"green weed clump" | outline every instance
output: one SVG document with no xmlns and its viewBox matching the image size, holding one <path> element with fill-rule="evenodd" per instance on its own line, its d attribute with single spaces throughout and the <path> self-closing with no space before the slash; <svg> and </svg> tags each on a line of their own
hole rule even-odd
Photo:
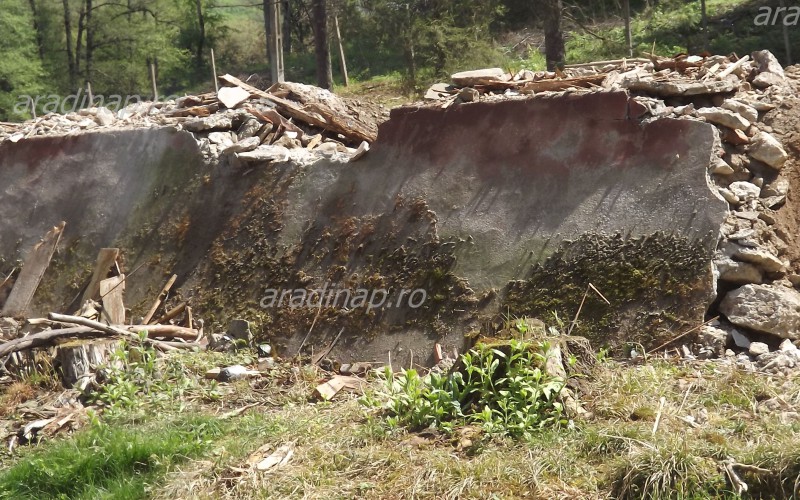
<svg viewBox="0 0 800 500">
<path fill-rule="evenodd" d="M 385 383 L 383 389 L 365 397 L 361 402 L 373 406 L 381 406 L 386 412 L 387 421 L 391 427 L 404 426 L 413 430 L 432 428 L 448 432 L 460 425 L 479 425 L 486 434 L 528 439 L 541 429 L 564 423 L 563 406 L 557 399 L 566 383 L 563 377 L 548 374 L 544 369 L 550 345 L 546 342 L 536 343 L 513 339 L 506 344 L 498 345 L 480 344 L 460 357 L 457 370 L 447 373 L 432 372 L 423 376 L 415 369 L 401 370 L 397 377 L 388 366 L 385 370 Z"/>
<path fill-rule="evenodd" d="M 200 455 L 222 431 L 219 422 L 210 417 L 191 417 L 167 426 L 163 423 L 153 428 L 115 428 L 95 421 L 89 428 L 72 438 L 33 452 L 0 475 L 0 499 L 97 498 L 131 499 L 147 497 L 147 488 L 170 466 L 192 456 Z"/>
</svg>

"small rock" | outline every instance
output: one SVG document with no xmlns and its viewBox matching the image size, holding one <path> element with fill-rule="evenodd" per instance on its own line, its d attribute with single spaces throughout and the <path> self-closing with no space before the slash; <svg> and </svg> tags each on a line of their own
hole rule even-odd
<svg viewBox="0 0 800 500">
<path fill-rule="evenodd" d="M 272 351 L 272 348 L 270 344 L 259 344 L 257 347 L 257 351 L 259 356 L 262 357 L 269 357 Z"/>
<path fill-rule="evenodd" d="M 237 142 L 223 149 L 223 154 L 238 153 L 245 152 L 254 150 L 260 145 L 260 141 L 258 137 L 248 137 Z"/>
<path fill-rule="evenodd" d="M 732 129 L 725 127 L 723 131 L 722 140 L 730 144 L 737 145 L 743 145 L 749 143 L 750 139 L 745 133 L 744 131 L 736 129 Z"/>
<path fill-rule="evenodd" d="M 253 137 L 257 135 L 262 126 L 262 125 L 257 119 L 253 118 L 247 118 L 237 131 L 237 137 L 240 141 L 249 137 Z"/>
<path fill-rule="evenodd" d="M 739 284 L 761 283 L 763 279 L 761 271 L 755 266 L 749 263 L 736 261 L 726 257 L 713 260 L 719 274 L 719 279 L 730 283 Z"/>
<path fill-rule="evenodd" d="M 773 211 L 768 209 L 759 212 L 759 219 L 763 220 L 767 225 L 773 225 L 777 222 L 776 213 Z"/>
<path fill-rule="evenodd" d="M 750 122 L 756 122 L 758 119 L 758 111 L 754 108 L 746 104 L 734 99 L 726 99 L 721 107 L 734 112 L 737 113 Z"/>
<path fill-rule="evenodd" d="M 230 132 L 211 132 L 208 136 L 209 142 L 217 145 L 224 149 L 233 145 L 234 143 Z"/>
<path fill-rule="evenodd" d="M 243 378 L 248 375 L 249 370 L 241 365 L 232 365 L 234 366 L 227 367 L 220 370 L 217 380 L 221 382 L 226 382 L 235 380 Z"/>
<path fill-rule="evenodd" d="M 97 123 L 102 126 L 109 126 L 114 123 L 116 118 L 114 113 L 105 107 L 97 108 L 97 111 L 94 117 Z"/>
<path fill-rule="evenodd" d="M 798 274 L 792 273 L 787 276 L 787 278 L 791 284 L 795 287 L 800 286 L 800 274 Z"/>
<path fill-rule="evenodd" d="M 765 354 L 769 353 L 769 348 L 767 344 L 760 342 L 752 342 L 748 350 L 749 354 L 755 357 Z"/>
<path fill-rule="evenodd" d="M 465 87 L 459 91 L 458 97 L 464 102 L 473 102 L 478 101 L 480 97 L 480 93 L 476 89 L 469 87 Z"/>
<path fill-rule="evenodd" d="M 788 154 L 783 148 L 780 142 L 767 132 L 759 132 L 754 136 L 748 149 L 749 155 L 753 158 L 764 163 L 773 168 L 779 170 L 788 158 Z"/>
<path fill-rule="evenodd" d="M 762 284 L 745 285 L 738 289 L 731 292 L 724 298 L 719 307 L 720 312 L 733 324 L 785 338 L 796 339 L 800 336 L 800 294 L 792 288 L 781 287 Z"/>
<path fill-rule="evenodd" d="M 727 344 L 729 336 L 728 332 L 716 327 L 710 325 L 706 325 L 701 328 L 699 338 L 702 344 L 709 347 L 718 355 L 723 353 Z"/>
<path fill-rule="evenodd" d="M 240 319 L 231 320 L 226 334 L 237 344 L 243 344 L 247 346 L 251 345 L 253 338 L 249 322 L 246 320 Z"/>
<path fill-rule="evenodd" d="M 730 184 L 728 188 L 739 200 L 740 202 L 745 203 L 758 199 L 761 192 L 761 190 L 758 186 L 746 181 L 738 181 Z"/>
<path fill-rule="evenodd" d="M 734 259 L 750 263 L 755 265 L 767 272 L 785 272 L 786 268 L 786 264 L 777 257 L 765 250 L 756 248 L 738 247 L 732 255 Z"/>
<path fill-rule="evenodd" d="M 729 203 L 733 205 L 739 205 L 740 201 L 738 197 L 732 192 L 726 188 L 719 188 L 718 190 L 722 197 Z"/>
<path fill-rule="evenodd" d="M 734 129 L 745 130 L 750 126 L 750 122 L 737 113 L 721 108 L 714 107 L 712 108 L 702 108 L 697 110 L 696 114 L 701 117 L 705 118 L 708 122 Z"/>
<path fill-rule="evenodd" d="M 760 196 L 764 198 L 780 196 L 785 196 L 789 193 L 790 184 L 788 180 L 782 177 L 780 177 L 772 182 L 762 187 L 761 191 Z"/>
<path fill-rule="evenodd" d="M 212 130 L 230 130 L 233 125 L 231 116 L 223 113 L 217 113 L 205 118 L 196 118 L 183 122 L 183 128 L 188 131 L 193 132 L 200 132 Z"/>
<path fill-rule="evenodd" d="M 797 348 L 794 344 L 791 339 L 784 339 L 781 343 L 779 347 L 779 351 L 784 352 L 792 351 L 796 351 L 798 349 Z"/>
<path fill-rule="evenodd" d="M 712 174 L 721 175 L 729 175 L 734 173 L 734 169 L 726 162 L 722 158 L 714 157 L 710 166 L 710 170 Z"/>
<path fill-rule="evenodd" d="M 277 365 L 275 360 L 272 356 L 258 359 L 258 371 L 262 372 L 274 369 Z"/>
<path fill-rule="evenodd" d="M 779 76 L 773 73 L 759 73 L 753 80 L 753 85 L 758 88 L 766 88 L 775 85 L 781 85 L 785 83 L 785 78 Z"/>
<path fill-rule="evenodd" d="M 751 342 L 747 336 L 743 334 L 737 329 L 731 329 L 730 334 L 731 338 L 736 346 L 743 349 L 749 349 Z"/>
<path fill-rule="evenodd" d="M 226 107 L 230 109 L 236 108 L 240 104 L 250 98 L 250 93 L 247 91 L 239 87 L 221 87 L 217 93 L 217 96 L 220 102 Z"/>
</svg>

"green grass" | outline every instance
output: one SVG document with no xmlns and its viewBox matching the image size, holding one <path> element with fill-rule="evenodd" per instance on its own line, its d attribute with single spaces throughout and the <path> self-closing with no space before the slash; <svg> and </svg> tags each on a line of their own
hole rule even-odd
<svg viewBox="0 0 800 500">
<path fill-rule="evenodd" d="M 217 420 L 207 417 L 189 417 L 173 422 L 159 422 L 149 426 L 111 427 L 97 422 L 68 440 L 52 444 L 28 454 L 0 476 L 0 498 L 15 499 L 76 498 L 94 499 L 101 498 L 126 499 L 146 498 L 150 487 L 171 466 L 206 450 L 211 442 L 222 430 Z"/>
</svg>

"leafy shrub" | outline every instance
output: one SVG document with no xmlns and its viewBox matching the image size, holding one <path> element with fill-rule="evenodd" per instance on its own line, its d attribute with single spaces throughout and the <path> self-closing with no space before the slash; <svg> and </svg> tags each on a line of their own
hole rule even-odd
<svg viewBox="0 0 800 500">
<path fill-rule="evenodd" d="M 413 369 L 403 370 L 395 377 L 390 367 L 385 368 L 385 387 L 374 396 L 368 396 L 362 401 L 368 405 L 382 405 L 388 415 L 388 424 L 406 426 L 412 429 L 435 428 L 450 431 L 458 424 L 476 424 L 489 434 L 528 438 L 539 429 L 562 423 L 563 407 L 557 398 L 566 384 L 564 378 L 547 374 L 544 369 L 549 343 L 535 343 L 511 339 L 508 344 L 498 345 L 478 344 L 475 348 L 461 356 L 458 370 L 448 374 L 432 372 L 423 376 Z"/>
</svg>

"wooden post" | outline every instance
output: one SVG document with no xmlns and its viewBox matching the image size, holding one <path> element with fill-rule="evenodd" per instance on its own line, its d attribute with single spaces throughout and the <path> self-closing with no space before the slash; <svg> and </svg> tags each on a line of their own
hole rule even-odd
<svg viewBox="0 0 800 500">
<path fill-rule="evenodd" d="M 156 79 L 155 70 L 155 65 L 151 61 L 150 66 L 150 71 L 152 87 L 153 96 L 153 102 L 157 102 L 158 100 L 158 95 Z"/>
<path fill-rule="evenodd" d="M 628 57 L 633 57 L 632 35 L 631 30 L 631 21 L 630 0 L 623 0 L 625 35 L 626 46 L 628 53 Z"/>
<path fill-rule="evenodd" d="M 269 51 L 270 72 L 272 83 L 280 83 L 285 81 L 283 54 L 282 25 L 280 21 L 280 0 L 265 0 L 265 4 L 268 29 L 267 35 Z"/>
<path fill-rule="evenodd" d="M 338 20 L 338 16 L 336 13 L 334 16 L 334 21 L 335 31 L 337 39 L 339 51 L 341 66 L 343 77 L 343 82 L 345 87 L 349 86 L 349 81 L 347 68 L 345 56 Z"/>
<path fill-rule="evenodd" d="M 89 108 L 93 107 L 93 95 L 92 91 L 91 82 L 87 81 L 86 84 L 87 88 L 87 92 L 89 99 Z"/>
<path fill-rule="evenodd" d="M 213 80 L 215 87 L 215 92 L 219 93 L 219 90 L 216 66 L 215 61 L 215 56 L 213 47 L 210 51 L 211 55 L 211 59 L 213 76 Z"/>
<path fill-rule="evenodd" d="M 788 28 L 785 21 L 786 19 L 786 15 L 785 0 L 780 0 L 780 7 L 784 8 L 782 16 L 782 29 L 785 47 L 786 54 L 786 58 L 785 65 L 788 66 L 793 64 L 792 60 L 791 47 Z"/>
</svg>

